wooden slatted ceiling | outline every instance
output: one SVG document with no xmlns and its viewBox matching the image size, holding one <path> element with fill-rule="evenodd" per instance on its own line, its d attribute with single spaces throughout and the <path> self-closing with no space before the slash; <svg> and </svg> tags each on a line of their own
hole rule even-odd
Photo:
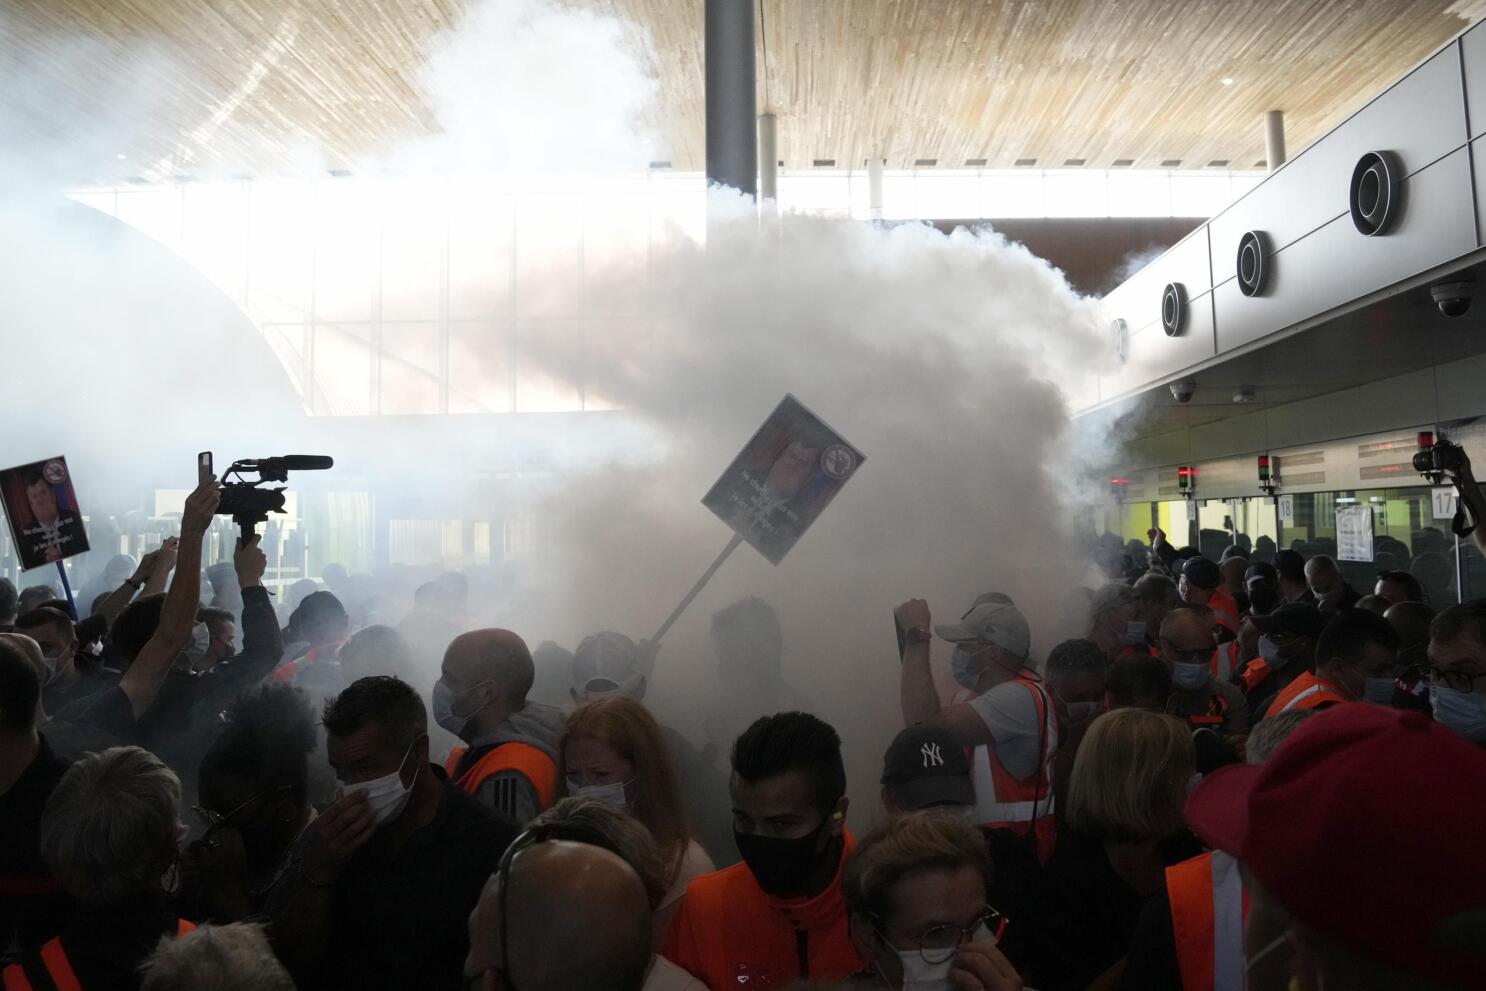
<svg viewBox="0 0 1486 991">
<path fill-rule="evenodd" d="M 1463 27 L 1474 6 L 1446 0 L 965 0 L 761 0 L 768 59 L 760 58 L 759 105 L 779 114 L 779 151 L 790 168 L 828 158 L 847 168 L 881 156 L 894 169 L 932 158 L 943 168 L 982 158 L 994 169 L 1028 158 L 1047 168 L 1078 158 L 1097 168 L 1125 158 L 1147 168 L 1175 159 L 1192 168 L 1223 159 L 1242 169 L 1264 159 L 1260 113 L 1284 109 L 1291 154 L 1319 136 Z M 94 180 L 168 161 L 178 172 L 271 174 L 300 165 L 304 147 L 322 148 L 331 166 L 365 160 L 407 135 L 431 132 L 438 124 L 417 91 L 417 72 L 431 36 L 455 23 L 468 0 L 0 0 L 0 76 L 45 82 L 45 113 L 7 114 L 0 94 L 0 123 L 21 130 L 20 142 L 74 143 L 145 106 L 145 122 L 96 154 Z M 701 0 L 563 0 L 570 6 L 617 14 L 634 22 L 642 60 L 660 83 L 654 123 L 661 137 L 656 156 L 690 171 L 703 168 Z"/>
</svg>

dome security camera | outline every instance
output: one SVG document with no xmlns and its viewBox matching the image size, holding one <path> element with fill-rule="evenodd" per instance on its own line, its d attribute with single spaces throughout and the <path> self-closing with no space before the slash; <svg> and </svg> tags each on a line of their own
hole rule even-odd
<svg viewBox="0 0 1486 991">
<path fill-rule="evenodd" d="M 1438 283 L 1431 287 L 1431 295 L 1440 312 L 1447 317 L 1459 317 L 1465 314 L 1469 308 L 1475 287 L 1475 282 L 1466 280 Z"/>
<path fill-rule="evenodd" d="M 1184 379 L 1172 383 L 1169 387 L 1173 398 L 1179 403 L 1187 403 L 1191 401 L 1196 387 L 1195 381 L 1190 379 Z"/>
</svg>

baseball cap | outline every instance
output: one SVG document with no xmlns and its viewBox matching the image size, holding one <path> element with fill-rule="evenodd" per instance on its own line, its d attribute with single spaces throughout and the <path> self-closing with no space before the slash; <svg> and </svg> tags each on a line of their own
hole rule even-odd
<svg viewBox="0 0 1486 991">
<path fill-rule="evenodd" d="M 1019 658 L 1026 658 L 1030 650 L 1030 634 L 1027 622 L 1016 606 L 1007 599 L 1003 601 L 986 601 L 972 607 L 958 623 L 934 626 L 936 634 L 947 641 L 958 643 L 991 643 Z"/>
<path fill-rule="evenodd" d="M 1244 574 L 1244 583 L 1246 588 L 1251 588 L 1255 582 L 1278 584 L 1278 572 L 1272 564 L 1265 562 L 1250 563 Z"/>
<path fill-rule="evenodd" d="M 636 696 L 644 677 L 638 648 L 630 638 L 617 632 L 604 631 L 585 638 L 574 651 L 572 664 L 574 693 L 580 699 L 604 697 L 619 694 Z"/>
<path fill-rule="evenodd" d="M 1218 565 L 1205 557 L 1195 556 L 1187 559 L 1182 568 L 1181 574 L 1191 584 L 1197 587 L 1206 589 L 1218 587 L 1222 581 L 1221 571 Z"/>
<path fill-rule="evenodd" d="M 1211 772 L 1186 802 L 1187 823 L 1207 845 L 1238 857 L 1268 893 L 1306 926 L 1373 961 L 1462 987 L 1478 987 L 1486 966 L 1486 943 L 1447 938 L 1448 922 L 1486 911 L 1486 858 L 1479 855 L 1481 822 L 1486 821 L 1486 753 L 1423 714 L 1362 703 L 1345 703 L 1320 712 L 1297 728 L 1264 765 L 1233 765 Z"/>
<path fill-rule="evenodd" d="M 969 806 L 975 801 L 968 760 L 964 750 L 946 730 L 924 724 L 916 724 L 899 732 L 886 751 L 881 783 L 892 786 L 894 797 L 901 805 L 915 810 L 946 803 Z"/>
<path fill-rule="evenodd" d="M 1317 639 L 1325 625 L 1325 619 L 1314 605 L 1307 603 L 1288 603 L 1278 607 L 1268 615 L 1254 615 L 1249 618 L 1255 627 L 1265 634 L 1275 634 L 1300 636 Z"/>
</svg>

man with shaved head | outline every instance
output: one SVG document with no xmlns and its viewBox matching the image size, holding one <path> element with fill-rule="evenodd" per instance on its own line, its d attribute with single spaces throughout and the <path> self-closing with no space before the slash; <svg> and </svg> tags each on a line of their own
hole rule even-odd
<svg viewBox="0 0 1486 991">
<path fill-rule="evenodd" d="M 1250 721 L 1248 706 L 1242 692 L 1235 685 L 1215 680 L 1211 674 L 1212 658 L 1218 647 L 1213 618 L 1206 611 L 1195 608 L 1183 608 L 1170 611 L 1161 625 L 1159 645 L 1161 657 L 1172 673 L 1173 688 L 1167 707 L 1168 713 L 1184 718 L 1194 730 L 1209 729 L 1223 737 L 1240 736 L 1248 732 Z"/>
<path fill-rule="evenodd" d="M 507 629 L 480 629 L 457 636 L 445 651 L 440 680 L 434 686 L 432 701 L 434 716 L 440 726 L 459 737 L 467 746 L 455 747 L 444 766 L 459 788 L 491 808 L 525 824 L 554 803 L 558 789 L 557 758 L 563 719 L 558 709 L 526 699 L 536 675 L 531 655 L 522 638 Z"/>
<path fill-rule="evenodd" d="M 642 879 L 623 859 L 600 847 L 584 843 L 541 839 L 538 829 L 519 839 L 486 886 L 469 920 L 470 951 L 464 972 L 468 986 L 490 991 L 498 987 L 534 991 L 641 991 L 652 956 L 651 907 Z"/>
<path fill-rule="evenodd" d="M 1335 560 L 1326 555 L 1318 555 L 1306 561 L 1304 570 L 1307 583 L 1316 600 L 1317 606 L 1328 618 L 1340 610 L 1355 607 L 1361 595 L 1345 581 Z"/>
</svg>

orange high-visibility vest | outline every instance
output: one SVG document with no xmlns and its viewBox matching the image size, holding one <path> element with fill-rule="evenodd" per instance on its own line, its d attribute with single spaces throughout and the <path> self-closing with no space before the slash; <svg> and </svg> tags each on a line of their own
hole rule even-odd
<svg viewBox="0 0 1486 991">
<path fill-rule="evenodd" d="M 537 797 L 540 812 L 550 808 L 557 800 L 558 776 L 556 764 L 545 752 L 535 746 L 515 741 L 508 741 L 494 747 L 456 777 L 456 772 L 468 748 L 459 746 L 452 749 L 445 763 L 445 770 L 458 787 L 468 794 L 475 795 L 485 780 L 499 773 L 513 771 L 523 776 L 531 785 Z"/>
<path fill-rule="evenodd" d="M 1011 775 L 998 759 L 993 746 L 977 746 L 972 757 L 972 780 L 975 792 L 977 821 L 984 827 L 1008 829 L 1023 836 L 1033 833 L 1039 861 L 1046 863 L 1053 851 L 1056 840 L 1055 802 L 1053 793 L 1054 769 L 1058 743 L 1056 718 L 1040 685 L 1025 677 L 1018 677 L 1010 684 L 1023 684 L 1032 695 L 1042 732 L 1038 770 L 1028 777 L 1020 779 Z"/>
<path fill-rule="evenodd" d="M 1251 691 L 1273 671 L 1266 660 L 1262 658 L 1256 658 L 1249 661 L 1241 674 L 1241 681 L 1246 694 Z"/>
<path fill-rule="evenodd" d="M 1265 715 L 1272 715 L 1292 709 L 1312 709 L 1324 705 L 1348 701 L 1333 685 L 1311 672 L 1305 672 L 1280 691 L 1266 711 Z"/>
<path fill-rule="evenodd" d="M 1238 669 L 1237 656 L 1237 641 L 1229 641 L 1219 644 L 1216 648 L 1210 662 L 1210 675 L 1214 680 L 1224 683 L 1229 682 Z"/>
<path fill-rule="evenodd" d="M 40 951 L 40 959 L 47 975 L 57 991 L 82 991 L 82 987 L 68 959 L 60 939 L 55 937 L 45 942 Z M 0 974 L 3 984 L 4 991 L 33 991 L 33 987 L 21 963 L 14 963 L 7 966 Z M 176 938 L 182 937 L 195 929 L 195 925 L 184 919 L 177 919 Z"/>
<path fill-rule="evenodd" d="M 1248 910 L 1248 895 L 1243 886 L 1236 859 L 1224 853 L 1212 851 L 1167 868 L 1165 874 L 1177 961 L 1184 991 L 1245 991 L 1245 958 L 1243 946 L 1243 928 Z"/>
</svg>

